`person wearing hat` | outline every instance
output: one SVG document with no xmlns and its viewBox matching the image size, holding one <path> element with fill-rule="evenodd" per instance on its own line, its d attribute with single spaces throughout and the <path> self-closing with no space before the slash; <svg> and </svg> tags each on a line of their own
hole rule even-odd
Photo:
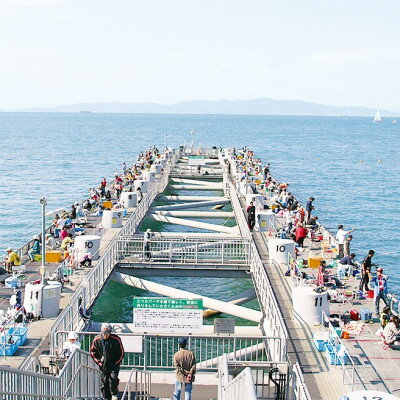
<svg viewBox="0 0 400 400">
<path fill-rule="evenodd" d="M 52 234 L 49 233 L 45 235 L 45 240 L 46 250 L 54 250 L 58 247 L 58 243 L 57 241 Z"/>
<path fill-rule="evenodd" d="M 377 273 L 371 280 L 371 283 L 374 289 L 374 298 L 375 310 L 376 316 L 380 317 L 379 311 L 379 307 L 380 299 L 382 299 L 386 305 L 387 306 L 391 305 L 387 303 L 386 296 L 388 292 L 387 283 L 388 277 L 385 275 L 383 275 L 383 269 L 380 267 L 376 269 Z"/>
<path fill-rule="evenodd" d="M 20 258 L 16 252 L 14 252 L 12 248 L 8 247 L 7 249 L 8 257 L 6 261 L 6 266 L 7 272 L 12 273 L 12 267 L 21 265 L 21 263 Z"/>
<path fill-rule="evenodd" d="M 37 255 L 41 254 L 40 242 L 39 237 L 40 236 L 36 235 L 34 236 L 33 237 L 33 243 L 32 247 L 28 252 L 28 256 L 30 260 L 31 261 L 35 261 L 34 256 Z"/>
<path fill-rule="evenodd" d="M 124 350 L 122 342 L 119 336 L 111 333 L 112 329 L 110 324 L 107 323 L 102 325 L 100 335 L 96 336 L 91 345 L 90 352 L 93 359 L 98 365 L 102 373 L 101 378 L 101 391 L 104 399 L 109 400 L 117 400 L 118 388 L 119 381 L 118 376 L 120 368 L 120 364 L 124 356 Z"/>
<path fill-rule="evenodd" d="M 173 400 L 180 400 L 180 397 L 183 383 L 185 386 L 184 388 L 185 392 L 185 400 L 191 400 L 192 384 L 194 381 L 196 370 L 196 360 L 194 355 L 192 351 L 186 349 L 187 343 L 187 338 L 180 338 L 178 341 L 179 347 L 179 351 L 176 352 L 173 357 L 173 364 L 176 370 L 176 378 L 175 389 L 173 395 Z"/>
<path fill-rule="evenodd" d="M 68 334 L 67 341 L 63 343 L 62 351 L 62 355 L 66 358 L 69 358 L 72 353 L 75 349 L 80 349 L 81 347 L 81 343 L 77 340 L 78 336 L 74 331 L 70 331 Z"/>
</svg>

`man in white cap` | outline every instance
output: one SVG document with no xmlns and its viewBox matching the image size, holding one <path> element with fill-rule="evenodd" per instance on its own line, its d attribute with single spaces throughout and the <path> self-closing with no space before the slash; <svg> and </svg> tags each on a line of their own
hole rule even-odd
<svg viewBox="0 0 400 400">
<path fill-rule="evenodd" d="M 72 353 L 75 349 L 79 349 L 81 348 L 81 344 L 78 340 L 77 341 L 78 337 L 76 333 L 77 332 L 71 331 L 68 334 L 67 341 L 63 343 L 62 354 L 65 358 L 69 358 Z"/>
<path fill-rule="evenodd" d="M 8 247 L 7 249 L 8 257 L 6 261 L 6 267 L 8 272 L 11 273 L 12 273 L 12 267 L 21 265 L 21 263 L 20 258 L 16 252 L 14 252 L 12 248 Z"/>
<path fill-rule="evenodd" d="M 101 334 L 97 336 L 93 341 L 90 349 L 90 353 L 93 359 L 98 365 L 102 373 L 101 380 L 102 385 L 101 390 L 104 399 L 109 400 L 117 400 L 118 388 L 119 381 L 118 376 L 120 368 L 120 364 L 124 356 L 124 350 L 121 339 L 116 335 L 111 333 L 112 329 L 111 324 L 106 323 L 101 326 Z"/>
</svg>

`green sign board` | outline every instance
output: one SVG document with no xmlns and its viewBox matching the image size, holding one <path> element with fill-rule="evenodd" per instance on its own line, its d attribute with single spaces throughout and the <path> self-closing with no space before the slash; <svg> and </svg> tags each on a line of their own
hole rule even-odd
<svg viewBox="0 0 400 400">
<path fill-rule="evenodd" d="M 198 309 L 203 310 L 203 301 L 200 299 L 195 300 L 183 299 L 156 298 L 147 298 L 141 297 L 143 298 L 133 298 L 133 308 L 145 308 L 168 309 Z"/>
</svg>

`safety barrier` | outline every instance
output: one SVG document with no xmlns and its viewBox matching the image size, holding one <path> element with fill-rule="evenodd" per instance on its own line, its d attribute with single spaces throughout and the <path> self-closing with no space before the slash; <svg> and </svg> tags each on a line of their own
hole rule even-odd
<svg viewBox="0 0 400 400">
<path fill-rule="evenodd" d="M 218 362 L 221 356 L 226 353 L 230 361 L 241 361 L 245 362 L 256 361 L 268 361 L 279 362 L 282 360 L 271 359 L 270 354 L 280 354 L 283 344 L 280 338 L 264 336 L 257 337 L 218 335 L 219 336 L 207 335 L 190 335 L 188 338 L 188 348 L 195 353 L 197 362 L 197 369 L 207 371 L 216 371 Z M 173 356 L 179 347 L 178 342 L 179 337 L 175 334 L 164 334 L 158 335 L 154 334 L 122 333 L 118 333 L 124 343 L 130 342 L 135 343 L 137 352 L 130 352 L 127 347 L 121 366 L 123 368 L 157 369 L 174 370 L 173 360 Z M 92 332 L 78 332 L 83 350 L 89 350 L 91 342 L 97 334 Z M 68 332 L 58 332 L 59 341 L 63 341 L 67 339 Z"/>
<path fill-rule="evenodd" d="M 330 321 L 326 313 L 322 310 L 322 320 L 324 324 L 327 328 L 329 333 L 329 339 L 328 344 L 332 345 L 333 360 L 334 358 L 334 365 L 342 367 L 342 383 L 345 385 L 351 385 L 351 389 L 353 390 L 354 384 L 355 364 L 343 341 L 342 341 L 335 328 Z"/>
<path fill-rule="evenodd" d="M 269 279 L 265 271 L 262 261 L 252 237 L 245 218 L 244 213 L 237 195 L 234 185 L 230 185 L 230 196 L 232 205 L 238 225 L 243 236 L 251 240 L 250 249 L 250 270 L 252 274 L 253 280 L 261 307 L 264 314 L 263 327 L 266 333 L 275 336 L 280 337 L 285 345 L 282 347 L 281 361 L 286 361 L 286 340 L 288 336 L 287 330 Z"/>
<path fill-rule="evenodd" d="M 132 369 L 125 387 L 121 400 L 150 400 L 151 396 L 151 375 L 149 372 L 135 369 Z"/>
<path fill-rule="evenodd" d="M 293 398 L 296 400 L 312 400 L 307 387 L 304 381 L 303 375 L 299 364 L 297 363 L 293 365 L 292 370 L 292 386 Z"/>
<path fill-rule="evenodd" d="M 63 399 L 71 397 L 100 397 L 100 377 L 101 373 L 89 354 L 81 350 L 75 350 L 68 359 L 60 372 L 57 376 L 53 376 L 4 366 L 0 366 L 0 395 L 3 400 L 18 400 Z"/>
<path fill-rule="evenodd" d="M 172 166 L 176 162 L 177 156 L 175 153 L 170 160 L 170 164 L 164 170 L 162 178 L 151 186 L 134 212 L 128 219 L 115 239 L 110 243 L 97 263 L 91 270 L 89 274 L 85 276 L 80 285 L 71 298 L 69 303 L 59 315 L 52 327 L 50 333 L 50 345 L 51 354 L 55 354 L 56 349 L 60 347 L 62 342 L 57 341 L 57 331 L 76 330 L 81 319 L 81 311 L 89 308 L 97 297 L 114 266 L 119 260 L 124 251 L 125 243 L 118 241 L 118 238 L 133 234 L 136 230 L 141 221 L 146 214 L 151 204 L 159 193 L 163 191 L 168 183 L 168 177 Z"/>
<path fill-rule="evenodd" d="M 130 262 L 129 258 L 136 260 L 151 262 L 162 262 L 184 264 L 184 263 L 197 264 L 236 264 L 249 265 L 249 241 L 245 239 L 215 238 L 193 237 L 188 238 L 176 237 L 164 237 L 160 236 L 154 237 L 149 241 L 145 241 L 143 235 L 132 235 L 119 238 L 119 242 L 123 243 L 124 253 L 124 257 L 129 259 L 124 262 Z"/>
<path fill-rule="evenodd" d="M 218 376 L 219 380 L 218 385 L 218 400 L 257 400 L 257 396 L 251 369 L 248 367 L 244 369 L 241 373 L 231 380 L 230 377 L 228 363 L 228 358 L 225 353 L 221 358 L 218 367 Z"/>
</svg>

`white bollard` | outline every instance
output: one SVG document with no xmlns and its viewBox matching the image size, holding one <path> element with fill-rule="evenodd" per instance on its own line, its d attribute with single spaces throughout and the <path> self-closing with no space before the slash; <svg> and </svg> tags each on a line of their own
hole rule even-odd
<svg viewBox="0 0 400 400">
<path fill-rule="evenodd" d="M 323 310 L 328 317 L 330 315 L 329 304 L 327 294 L 327 292 L 317 293 L 312 287 L 306 286 L 297 286 L 292 289 L 292 301 L 295 318 L 300 322 L 310 324 L 322 323 L 322 312 Z"/>
<path fill-rule="evenodd" d="M 107 229 L 110 228 L 121 228 L 122 226 L 123 211 L 121 210 L 104 210 L 103 213 L 102 220 L 102 224 L 103 228 Z"/>
<path fill-rule="evenodd" d="M 100 243 L 101 237 L 96 235 L 83 235 L 81 236 L 76 236 L 74 240 L 74 247 L 78 252 L 78 257 L 79 257 L 88 252 L 90 252 L 92 256 L 92 260 L 97 260 L 99 257 L 99 253 Z"/>
<path fill-rule="evenodd" d="M 134 186 L 136 190 L 138 186 L 139 188 L 140 186 L 142 193 L 147 193 L 149 184 L 149 181 L 145 180 L 135 180 L 134 182 Z"/>
<path fill-rule="evenodd" d="M 132 208 L 137 207 L 137 194 L 133 192 L 122 192 L 120 198 L 120 200 L 124 208 Z"/>
<path fill-rule="evenodd" d="M 143 173 L 144 180 L 148 181 L 151 184 L 155 182 L 156 178 L 156 172 L 154 171 L 145 170 Z"/>
<path fill-rule="evenodd" d="M 277 238 L 268 240 L 268 247 L 269 255 L 270 259 L 280 264 L 288 264 L 288 257 L 289 253 L 295 259 L 295 242 L 290 239 L 281 239 Z"/>
<path fill-rule="evenodd" d="M 261 232 L 267 232 L 271 226 L 275 226 L 276 222 L 276 216 L 272 211 L 268 210 L 266 211 L 262 211 L 256 212 L 256 223 L 257 229 Z"/>
<path fill-rule="evenodd" d="M 264 199 L 263 195 L 259 194 L 246 194 L 246 207 L 250 206 L 249 205 L 252 200 L 257 210 L 263 210 L 264 208 Z"/>
</svg>

